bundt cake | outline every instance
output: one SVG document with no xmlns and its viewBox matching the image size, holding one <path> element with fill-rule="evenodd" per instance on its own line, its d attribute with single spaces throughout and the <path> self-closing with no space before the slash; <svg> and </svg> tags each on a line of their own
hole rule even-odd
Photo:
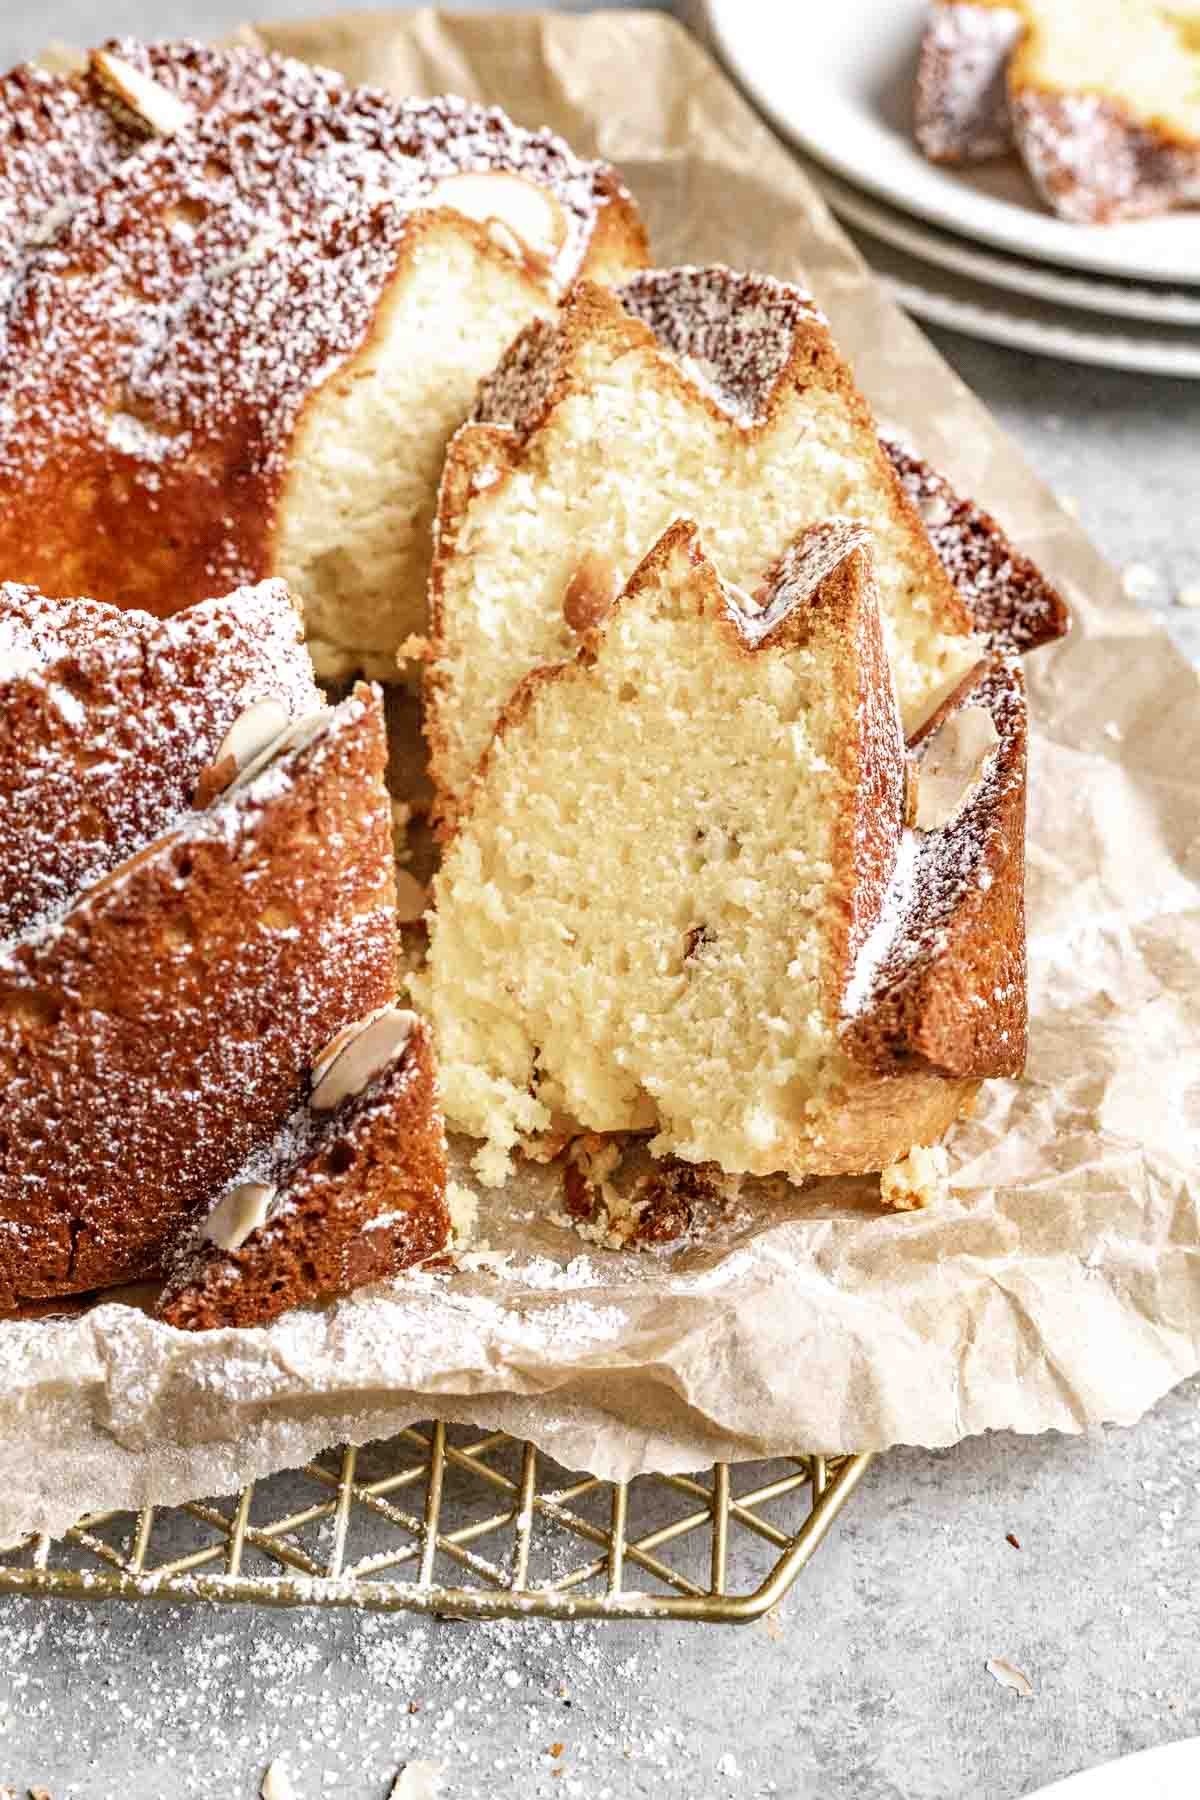
<svg viewBox="0 0 1200 1800">
<path fill-rule="evenodd" d="M 810 297 L 790 285 L 717 267 L 646 272 L 615 292 L 582 281 L 566 298 L 557 322 L 538 321 L 526 328 L 480 391 L 474 420 L 453 437 L 443 475 L 431 591 L 432 645 L 426 680 L 427 730 L 440 817 L 449 822 L 510 694 L 528 670 L 571 654 L 580 626 L 602 611 L 647 548 L 679 512 L 696 519 L 728 579 L 752 589 L 799 526 L 835 514 L 856 518 L 872 531 L 887 646 L 906 724 L 913 730 L 984 654 L 967 613 L 880 446 L 869 412 Z"/>
<path fill-rule="evenodd" d="M 1015 144 L 1041 197 L 1063 218 L 1080 223 L 1105 223 L 1200 204 L 1200 5 L 1163 6 L 1152 0 L 1093 0 L 1085 9 L 1068 0 L 936 0 L 921 52 L 917 83 L 916 134 L 923 151 L 935 160 L 958 162 L 988 158 Z"/>
<path fill-rule="evenodd" d="M 319 674 L 367 671 L 395 679 L 397 645 L 424 627 L 430 529 L 445 440 L 469 411 L 476 384 L 520 328 L 582 270 L 599 281 L 620 278 L 645 263 L 644 234 L 632 200 L 607 165 L 581 161 L 552 133 L 520 130 L 500 112 L 451 99 L 406 102 L 283 58 L 186 42 L 146 45 L 123 40 L 92 56 L 86 73 L 71 79 L 19 68 L 0 92 L 0 468 L 0 571 L 52 594 L 82 592 L 164 616 L 228 587 L 281 575 L 301 598 Z"/>
<path fill-rule="evenodd" d="M 170 1260 L 168 1278 L 155 1310 L 166 1322 L 185 1329 L 263 1325 L 300 1302 L 320 1300 L 382 1279 L 446 1247 L 451 1228 L 445 1202 L 446 1146 L 437 1099 L 430 1031 L 410 1013 L 388 1006 L 339 1037 L 314 1068 L 312 1093 L 269 1144 L 256 1151 L 201 1221 L 191 1224 Z"/>
<path fill-rule="evenodd" d="M 26 1302 L 155 1275 L 180 1230 L 280 1129 L 307 1095 L 313 1062 L 339 1031 L 392 1000 L 395 989 L 395 926 L 390 810 L 382 776 L 387 747 L 378 691 L 361 688 L 347 701 L 279 727 L 257 702 L 228 733 L 207 787 L 230 784 L 58 911 L 43 916 L 0 945 L 0 1077 L 6 1100 L 0 1135 L 0 1312 Z M 442 1218 L 440 1196 L 429 1194 L 430 1219 Z"/>
<path fill-rule="evenodd" d="M 323 704 L 302 640 L 300 615 L 282 583 L 267 583 L 195 606 L 169 622 L 85 600 L 53 600 L 23 588 L 0 583 L 0 940 L 18 932 L 107 873 L 194 805 L 203 772 L 218 759 L 227 733 L 254 702 L 280 730 L 290 717 L 311 713 Z"/>
<path fill-rule="evenodd" d="M 1024 740 L 1019 678 L 1011 673 L 926 732 L 922 775 L 911 779 L 882 629 L 871 532 L 847 519 L 811 525 L 787 548 L 752 596 L 720 577 L 690 520 L 667 529 L 597 624 L 584 630 L 574 659 L 530 672 L 510 700 L 463 805 L 436 882 L 428 972 L 413 988 L 434 1022 L 447 1118 L 486 1142 L 476 1165 L 483 1180 L 504 1180 L 511 1149 L 541 1134 L 650 1132 L 652 1151 L 737 1172 L 793 1176 L 876 1170 L 941 1137 L 985 1075 L 1018 1071 L 1024 1058 L 1023 861 Z"/>
</svg>

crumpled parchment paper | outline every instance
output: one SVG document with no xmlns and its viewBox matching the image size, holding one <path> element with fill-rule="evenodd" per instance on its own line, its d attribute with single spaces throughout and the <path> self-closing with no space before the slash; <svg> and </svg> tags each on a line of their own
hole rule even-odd
<svg viewBox="0 0 1200 1800">
<path fill-rule="evenodd" d="M 748 1201 L 710 1237 L 671 1257 L 595 1251 L 548 1220 L 561 1202 L 539 1171 L 482 1202 L 481 1233 L 492 1247 L 455 1275 L 420 1275 L 259 1331 L 179 1335 L 112 1298 L 76 1319 L 0 1324 L 0 1542 L 31 1530 L 60 1531 L 83 1511 L 221 1493 L 343 1440 L 366 1442 L 433 1413 L 526 1435 L 566 1464 L 613 1477 L 786 1452 L 945 1444 L 989 1428 L 1077 1430 L 1097 1421 L 1130 1422 L 1200 1363 L 1200 690 L 1160 626 L 1123 600 L 1116 577 L 924 338 L 884 296 L 797 167 L 695 43 L 663 15 L 447 17 L 423 10 L 262 29 L 269 45 L 406 92 L 454 91 L 500 103 L 524 124 L 548 123 L 621 167 L 647 213 L 658 262 L 718 259 L 810 283 L 881 417 L 902 426 L 930 458 L 991 509 L 1064 588 L 1076 613 L 1073 637 L 1027 663 L 1033 731 L 1029 827 L 1031 1057 L 1024 1080 L 989 1084 L 976 1116 L 953 1135 L 953 1197 L 928 1212 L 883 1217 L 869 1182 L 826 1182 L 771 1208 Z"/>
</svg>

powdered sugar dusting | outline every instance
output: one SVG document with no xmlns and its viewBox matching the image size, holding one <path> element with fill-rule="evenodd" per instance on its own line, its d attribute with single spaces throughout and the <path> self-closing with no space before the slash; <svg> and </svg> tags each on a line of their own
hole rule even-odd
<svg viewBox="0 0 1200 1800">
<path fill-rule="evenodd" d="M 798 334 L 806 326 L 826 321 L 810 295 L 799 288 L 767 276 L 741 274 L 721 265 L 650 270 L 633 278 L 618 291 L 626 310 L 644 322 L 691 376 L 736 422 L 749 427 L 764 416 L 771 394 L 790 357 Z"/>
<path fill-rule="evenodd" d="M 842 1010 L 843 1025 L 851 1029 L 875 1015 L 903 1021 L 907 997 L 946 952 L 955 933 L 971 929 L 974 905 L 990 891 L 999 868 L 1024 868 L 1020 842 L 1014 842 L 1004 803 L 1007 797 L 1024 791 L 1025 686 L 1014 664 L 999 664 L 971 688 L 970 703 L 989 709 L 1001 740 L 999 749 L 991 756 L 960 812 L 943 828 L 916 833 L 906 832 L 891 889 L 885 896 L 881 920 L 860 951 Z M 999 1021 L 998 1035 L 1019 1025 L 1022 1042 L 1007 1045 L 1006 1060 L 1019 1069 L 1024 1053 L 1024 931 L 1019 884 L 1013 901 L 1018 909 L 1011 991 L 973 992 L 974 969 L 964 973 L 964 1003 Z"/>
<path fill-rule="evenodd" d="M 11 584 L 0 588 L 0 684 L 8 672 L 0 740 L 0 941 L 69 903 L 84 886 L 108 873 L 193 806 L 198 775 L 212 758 L 234 719 L 254 700 L 272 695 L 298 715 L 322 704 L 300 636 L 300 619 L 283 585 L 274 581 L 196 606 L 169 622 L 83 600 L 56 601 Z"/>
<path fill-rule="evenodd" d="M 880 439 L 906 493 L 922 519 L 935 550 L 970 613 L 977 632 L 1001 655 L 1025 653 L 1064 635 L 1070 624 L 1065 600 L 1035 565 L 1014 549 L 994 519 L 972 501 L 958 494 L 944 477 L 894 438 L 884 435 Z"/>
</svg>

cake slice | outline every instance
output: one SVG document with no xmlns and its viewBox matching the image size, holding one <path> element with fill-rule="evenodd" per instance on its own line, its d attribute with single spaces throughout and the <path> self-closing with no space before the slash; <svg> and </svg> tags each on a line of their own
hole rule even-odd
<svg viewBox="0 0 1200 1800">
<path fill-rule="evenodd" d="M 617 280 L 645 263 L 645 236 L 635 204 L 609 167 L 577 158 L 562 140 L 458 99 L 402 100 L 284 58 L 181 41 L 147 46 L 124 39 L 93 55 L 86 74 L 68 79 L 21 74 L 0 90 L 0 277 L 11 298 L 0 318 L 0 570 L 50 593 L 82 593 L 165 616 L 215 592 L 278 575 L 302 600 L 318 673 L 337 678 L 360 668 L 396 680 L 398 645 L 425 626 L 431 528 L 446 437 L 468 414 L 477 382 L 528 319 L 552 310 L 559 291 L 579 273 Z"/>
<path fill-rule="evenodd" d="M 221 758 L 229 733 L 252 705 L 268 734 L 323 705 L 303 643 L 301 617 L 282 583 L 268 583 L 193 607 L 171 622 L 85 600 L 56 600 L 10 584 L 0 584 L 0 941 L 68 902 L 80 889 L 104 876 L 194 805 L 203 771 Z"/>
<path fill-rule="evenodd" d="M 1014 1032 L 997 1044 L 989 994 L 975 983 L 973 932 L 945 937 L 949 961 L 938 961 L 948 918 L 932 924 L 925 972 L 958 1026 L 923 1037 L 923 1006 L 884 1011 L 876 978 L 924 916 L 911 876 L 919 833 L 906 829 L 905 745 L 884 644 L 868 531 L 848 520 L 811 525 L 783 553 L 753 597 L 721 579 L 690 520 L 671 524 L 571 661 L 531 672 L 506 707 L 437 874 L 428 974 L 413 988 L 435 1024 L 447 1118 L 486 1142 L 476 1164 L 483 1180 L 504 1180 L 511 1149 L 545 1134 L 651 1132 L 651 1150 L 735 1173 L 804 1175 L 878 1169 L 941 1137 L 984 1075 L 1017 1068 L 1024 1048 Z M 949 887 L 981 878 L 1000 889 L 1020 938 L 1020 853 L 986 871 L 951 806 L 929 833 L 944 845 Z"/>
<path fill-rule="evenodd" d="M 446 1145 L 438 1104 L 430 1033 L 415 1015 L 388 1006 L 342 1034 L 314 1066 L 311 1092 L 274 1139 L 247 1162 L 202 1219 L 190 1225 L 171 1260 L 167 1281 L 156 1308 L 159 1317 L 182 1329 L 262 1325 L 299 1304 L 320 1301 L 393 1276 L 447 1247 L 451 1233 L 446 1201 Z"/>
<path fill-rule="evenodd" d="M 1071 0 L 940 0 L 928 29 L 918 75 L 917 136 L 923 148 L 936 159 L 973 159 L 1003 147 L 1004 125 L 998 85 L 1004 77 L 1009 133 L 1042 197 L 1062 218 L 1081 223 L 1106 223 L 1200 204 L 1200 7 L 1193 2 L 1164 6 L 1156 0 L 1098 0 L 1083 10 Z"/>
<path fill-rule="evenodd" d="M 0 1136 L 0 1312 L 39 1297 L 87 1290 L 155 1275 L 183 1220 L 202 1209 L 302 1102 L 314 1058 L 338 1031 L 393 998 L 395 989 L 394 875 L 381 701 L 376 691 L 362 689 L 342 704 L 294 724 L 250 762 L 208 809 L 189 814 L 57 914 L 0 945 L 0 1081 L 5 1103 Z"/>
<path fill-rule="evenodd" d="M 663 270 L 637 277 L 616 293 L 582 281 L 566 299 L 557 322 L 528 326 L 480 392 L 476 419 L 452 440 L 443 477 L 432 585 L 433 638 L 427 678 L 427 729 L 439 814 L 449 824 L 514 687 L 531 669 L 571 656 L 585 625 L 601 614 L 646 549 L 679 513 L 696 519 L 728 580 L 753 589 L 798 527 L 836 514 L 854 518 L 872 531 L 885 637 L 907 727 L 914 730 L 984 655 L 966 611 L 881 448 L 868 410 L 811 299 L 793 286 L 720 268 Z"/>
</svg>

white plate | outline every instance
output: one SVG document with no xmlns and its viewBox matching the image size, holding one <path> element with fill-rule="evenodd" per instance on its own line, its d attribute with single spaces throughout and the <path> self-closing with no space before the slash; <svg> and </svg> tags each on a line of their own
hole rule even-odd
<svg viewBox="0 0 1200 1800">
<path fill-rule="evenodd" d="M 861 252 L 894 299 L 915 317 L 981 339 L 1067 361 L 1200 381 L 1200 333 L 1169 327 L 1154 328 L 1132 320 L 1110 321 L 1064 309 L 1034 297 L 1014 294 L 928 264 L 891 245 L 856 237 Z"/>
<path fill-rule="evenodd" d="M 912 94 L 917 52 L 927 12 L 926 0 L 846 0 L 818 5 L 813 0 L 706 0 L 708 24 L 717 49 L 751 96 L 780 129 L 832 169 L 866 190 L 941 226 L 1025 257 L 1141 280 L 1200 284 L 1200 210 L 1102 227 L 1071 224 L 1045 212 L 1015 157 L 962 172 L 937 166 L 924 159 L 911 136 Z"/>
<path fill-rule="evenodd" d="M 1142 1795 L 1157 1800 L 1196 1800 L 1200 1790 L 1200 1738 L 1184 1741 L 1137 1753 L 1083 1772 L 1040 1790 L 1027 1800 L 1134 1800 Z"/>
<path fill-rule="evenodd" d="M 1193 294 L 1174 289 L 1127 285 L 1087 274 L 1070 274 L 979 248 L 938 231 L 865 196 L 811 161 L 805 169 L 837 216 L 882 241 L 941 268 L 1014 292 L 1086 311 L 1166 325 L 1200 325 L 1200 290 Z"/>
</svg>

